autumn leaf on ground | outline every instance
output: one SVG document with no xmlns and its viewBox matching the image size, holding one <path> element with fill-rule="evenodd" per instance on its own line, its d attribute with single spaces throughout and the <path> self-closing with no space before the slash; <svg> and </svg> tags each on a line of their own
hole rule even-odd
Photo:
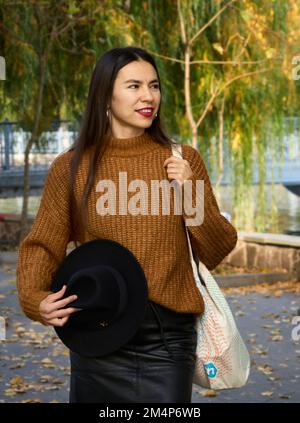
<svg viewBox="0 0 300 423">
<path fill-rule="evenodd" d="M 266 313 L 262 315 L 262 318 L 266 319 L 269 318 L 273 318 L 275 319 L 280 317 L 280 315 L 272 312 L 270 313 Z"/>
<path fill-rule="evenodd" d="M 218 395 L 216 391 L 212 390 L 205 390 L 207 391 L 202 391 L 200 392 L 203 397 L 214 397 Z"/>
<path fill-rule="evenodd" d="M 273 369 L 268 365 L 266 364 L 262 366 L 257 366 L 257 370 L 262 372 L 266 375 L 269 375 L 273 373 Z"/>
<path fill-rule="evenodd" d="M 268 380 L 273 381 L 281 380 L 282 379 L 278 376 L 270 376 L 268 379 Z"/>
<path fill-rule="evenodd" d="M 290 396 L 292 395 L 283 394 L 279 395 L 279 398 L 284 399 L 289 399 L 292 397 Z"/>
<path fill-rule="evenodd" d="M 19 394 L 26 393 L 28 390 L 33 389 L 34 389 L 34 386 L 27 383 L 24 380 L 21 376 L 17 375 L 10 380 L 9 383 L 11 386 L 11 387 L 5 390 L 5 395 L 8 396 L 16 396 L 14 395 Z"/>
<path fill-rule="evenodd" d="M 238 316 L 242 316 L 247 315 L 245 313 L 241 311 L 238 311 L 234 313 L 236 314 L 234 315 Z"/>
<path fill-rule="evenodd" d="M 283 336 L 281 335 L 275 335 L 268 338 L 268 340 L 272 341 L 277 341 L 275 342 L 280 341 L 284 340 L 283 339 Z"/>
<path fill-rule="evenodd" d="M 55 366 L 52 360 L 48 358 L 44 358 L 46 359 L 41 360 L 42 365 L 47 368 L 55 368 Z"/>
<path fill-rule="evenodd" d="M 18 363 L 13 364 L 9 366 L 9 369 L 14 369 L 21 368 L 25 366 L 25 363 L 18 362 Z"/>
<path fill-rule="evenodd" d="M 264 356 L 268 355 L 268 350 L 266 350 L 260 345 L 253 345 L 252 348 L 252 353 L 255 354 L 261 355 Z"/>
<path fill-rule="evenodd" d="M 18 336 L 21 337 L 26 333 L 26 329 L 24 327 L 20 326 L 16 328 L 15 331 Z"/>
<path fill-rule="evenodd" d="M 264 396 L 269 396 L 269 397 L 273 395 L 274 392 L 272 391 L 264 391 L 266 392 L 262 392 L 261 395 Z"/>
<path fill-rule="evenodd" d="M 9 383 L 11 384 L 9 385 L 19 385 L 24 383 L 24 379 L 20 376 L 15 376 L 15 377 L 11 379 Z"/>
<path fill-rule="evenodd" d="M 52 381 L 54 378 L 53 376 L 47 375 L 42 375 L 39 380 L 40 380 L 41 383 L 45 383 L 52 382 Z"/>
</svg>

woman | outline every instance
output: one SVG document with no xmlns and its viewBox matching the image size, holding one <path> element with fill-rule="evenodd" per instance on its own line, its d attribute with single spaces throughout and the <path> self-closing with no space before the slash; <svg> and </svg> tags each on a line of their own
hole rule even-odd
<svg viewBox="0 0 300 423">
<path fill-rule="evenodd" d="M 67 244 L 71 241 L 82 243 L 97 238 L 113 239 L 130 249 L 142 265 L 148 284 L 149 300 L 146 316 L 135 336 L 121 349 L 103 358 L 86 358 L 70 351 L 71 373 L 70 402 L 191 402 L 197 333 L 194 328 L 195 317 L 204 310 L 203 300 L 196 286 L 190 261 L 184 223 L 191 214 L 184 209 L 181 214 L 175 214 L 172 199 L 168 213 L 162 212 L 160 199 L 145 196 L 145 190 L 130 196 L 138 180 L 143 188 L 151 188 L 153 181 L 176 181 L 181 187 L 187 179 L 192 181 L 192 204 L 197 206 L 195 190 L 196 180 L 204 180 L 204 218 L 202 223 L 188 225 L 194 254 L 210 269 L 216 267 L 235 246 L 237 239 L 236 230 L 221 214 L 214 196 L 205 165 L 197 150 L 187 144 L 182 146 L 183 158 L 173 157 L 171 147 L 172 143 L 163 129 L 160 118 L 162 94 L 159 74 L 153 58 L 143 49 L 131 47 L 113 49 L 105 53 L 96 64 L 90 83 L 87 104 L 79 135 L 73 147 L 56 158 L 49 169 L 37 215 L 30 232 L 20 244 L 17 272 L 17 284 L 21 306 L 28 317 L 46 325 L 63 326 L 77 309 L 71 306 L 74 296 L 63 298 L 64 288 L 56 294 L 50 292 L 51 277 L 65 256 Z M 101 195 L 103 181 L 111 181 L 107 193 Z"/>
</svg>

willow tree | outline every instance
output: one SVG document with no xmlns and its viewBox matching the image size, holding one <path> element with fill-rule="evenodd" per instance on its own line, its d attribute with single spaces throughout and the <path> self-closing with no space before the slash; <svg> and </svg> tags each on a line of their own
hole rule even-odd
<svg viewBox="0 0 300 423">
<path fill-rule="evenodd" d="M 270 154 L 276 160 L 280 160 L 283 149 L 283 133 L 284 119 L 297 103 L 299 99 L 294 95 L 296 82 L 291 79 L 292 72 L 291 47 L 296 45 L 298 35 L 296 24 L 299 20 L 299 8 L 294 1 L 285 2 L 264 0 L 258 1 L 245 0 L 217 1 L 208 2 L 203 0 L 177 0 L 177 3 L 170 1 L 163 4 L 157 1 L 143 2 L 147 13 L 140 16 L 140 21 L 152 35 L 152 42 L 144 44 L 158 60 L 164 62 L 167 68 L 171 63 L 176 69 L 176 77 L 170 70 L 168 81 L 170 88 L 171 103 L 179 106 L 179 110 L 183 111 L 180 117 L 176 113 L 178 133 L 181 139 L 190 138 L 193 146 L 201 151 L 211 173 L 217 176 L 216 194 L 219 195 L 219 185 L 223 177 L 224 168 L 231 170 L 230 181 L 234 187 L 233 203 L 234 221 L 237 227 L 244 230 L 267 230 L 271 220 L 268 214 L 265 191 L 266 155 Z M 256 162 L 258 167 L 259 183 L 257 197 L 252 194 L 253 166 Z M 274 200 L 271 205 L 271 218 L 276 216 L 276 204 Z M 133 10 L 137 12 L 137 2 L 131 2 Z M 174 106 L 167 110 L 173 112 Z"/>
<path fill-rule="evenodd" d="M 0 33 L 2 37 L 3 53 L 6 59 L 7 67 L 7 77 L 3 87 L 5 98 L 9 99 L 6 103 L 6 111 L 17 119 L 23 129 L 29 132 L 30 136 L 26 143 L 24 157 L 23 202 L 22 207 L 20 241 L 28 230 L 27 220 L 28 214 L 29 176 L 29 156 L 33 146 L 39 144 L 41 134 L 49 127 L 54 118 L 58 118 L 64 99 L 63 95 L 65 83 L 73 73 L 78 70 L 78 66 L 74 67 L 70 60 L 67 67 L 63 65 L 66 56 L 62 49 L 66 39 L 72 37 L 72 31 L 77 30 L 84 24 L 85 28 L 89 22 L 84 9 L 80 10 L 72 5 L 61 0 L 57 1 L 40 2 L 36 0 L 31 0 L 27 2 L 1 2 L 0 7 L 2 18 L 0 25 Z"/>
<path fill-rule="evenodd" d="M 267 152 L 279 160 L 282 149 L 282 137 L 284 117 L 292 111 L 297 112 L 298 106 L 297 87 L 291 77 L 291 55 L 295 53 L 299 35 L 299 8 L 295 2 L 241 0 L 223 1 L 186 0 L 182 1 L 166 0 L 162 2 L 158 0 L 104 0 L 100 2 L 95 0 L 46 2 L 52 10 L 42 9 L 42 3 L 32 0 L 26 3 L 26 10 L 21 11 L 22 3 L 16 1 L 16 14 L 11 9 L 5 22 L 6 51 L 16 60 L 11 59 L 13 76 L 10 95 L 12 104 L 18 104 L 18 113 L 27 108 L 26 122 L 37 122 L 37 105 L 40 69 L 38 54 L 48 48 L 49 52 L 42 98 L 50 98 L 48 108 L 42 100 L 39 129 L 43 118 L 51 117 L 51 111 L 58 109 L 51 106 L 53 99 L 64 118 L 80 118 L 84 105 L 90 74 L 96 60 L 105 51 L 113 47 L 128 45 L 138 45 L 146 49 L 155 56 L 163 83 L 162 102 L 162 114 L 170 132 L 181 140 L 191 139 L 192 145 L 200 150 L 211 174 L 217 176 L 216 195 L 225 168 L 232 170 L 231 181 L 234 187 L 234 222 L 239 229 L 265 230 L 267 222 L 263 218 L 267 216 L 265 200 L 264 185 Z M 253 163 L 258 163 L 260 180 L 257 210 L 255 214 L 254 201 L 250 189 L 252 183 Z M 61 28 L 66 28 L 62 36 L 57 36 Z M 41 8 L 34 8 L 39 3 Z M 17 83 L 22 79 L 23 85 Z"/>
<path fill-rule="evenodd" d="M 84 107 L 90 76 L 96 61 L 102 53 L 116 44 L 130 44 L 133 38 L 131 34 L 138 35 L 140 28 L 128 15 L 126 6 L 120 1 L 75 0 L 71 2 L 52 0 L 41 2 L 37 0 L 30 0 L 26 3 L 17 1 L 6 2 L 0 1 L 0 38 L 1 54 L 7 59 L 7 78 L 1 89 L 1 100 L 2 112 L 19 122 L 21 127 L 32 134 L 26 144 L 24 162 L 23 202 L 22 207 L 20 241 L 29 229 L 27 224 L 29 185 L 29 156 L 33 146 L 42 147 L 42 134 L 50 125 L 53 120 L 61 118 L 80 121 Z M 127 24 L 128 32 L 123 29 L 123 25 Z"/>
</svg>

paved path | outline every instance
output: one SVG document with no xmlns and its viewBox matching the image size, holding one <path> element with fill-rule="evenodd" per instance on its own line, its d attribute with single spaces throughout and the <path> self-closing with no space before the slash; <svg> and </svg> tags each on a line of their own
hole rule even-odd
<svg viewBox="0 0 300 423">
<path fill-rule="evenodd" d="M 251 357 L 251 374 L 246 387 L 233 390 L 224 390 L 217 393 L 210 392 L 193 384 L 193 403 L 237 402 L 300 402 L 300 342 L 292 339 L 292 330 L 296 328 L 292 323 L 293 317 L 297 315 L 300 305 L 300 289 L 290 292 L 276 290 L 271 292 L 247 292 L 241 289 L 234 293 L 226 293 L 228 301 L 235 315 L 238 327 L 248 347 Z M 56 335 L 53 329 L 31 321 L 21 312 L 16 295 L 15 278 L 15 268 L 11 265 L 1 265 L 0 270 L 0 316 L 5 316 L 7 327 L 7 341 L 0 341 L 0 402 L 68 402 L 69 374 L 69 365 L 68 352 Z"/>
</svg>

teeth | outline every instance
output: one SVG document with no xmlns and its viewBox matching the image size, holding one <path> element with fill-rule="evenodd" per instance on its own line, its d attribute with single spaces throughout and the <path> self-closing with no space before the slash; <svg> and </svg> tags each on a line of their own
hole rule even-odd
<svg viewBox="0 0 300 423">
<path fill-rule="evenodd" d="M 152 112 L 152 109 L 141 109 L 137 111 L 148 112 Z"/>
</svg>

